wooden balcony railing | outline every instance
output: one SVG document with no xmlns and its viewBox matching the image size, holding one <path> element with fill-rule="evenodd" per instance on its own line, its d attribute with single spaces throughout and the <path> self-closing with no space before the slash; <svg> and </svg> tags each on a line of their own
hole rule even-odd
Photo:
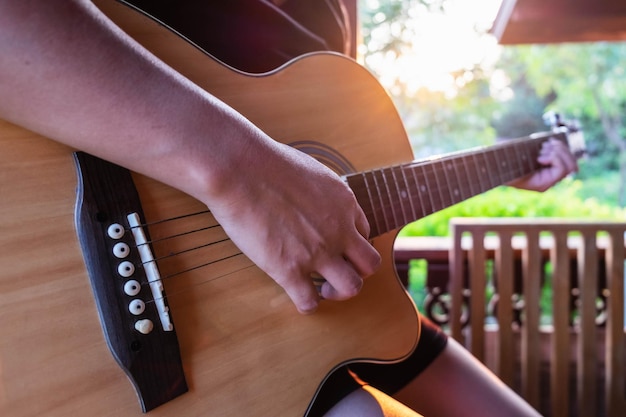
<svg viewBox="0 0 626 417">
<path fill-rule="evenodd" d="M 396 245 L 396 262 L 401 278 L 408 269 L 408 259 L 425 259 L 428 263 L 428 298 L 423 310 L 461 342 L 479 359 L 484 362 L 506 383 L 516 390 L 546 416 L 621 416 L 626 414 L 624 311 L 624 235 L 626 223 L 587 222 L 552 219 L 495 219 L 453 219 L 451 223 L 453 238 L 434 238 L 400 239 Z M 550 319 L 542 324 L 540 298 L 542 287 L 550 290 Z"/>
</svg>

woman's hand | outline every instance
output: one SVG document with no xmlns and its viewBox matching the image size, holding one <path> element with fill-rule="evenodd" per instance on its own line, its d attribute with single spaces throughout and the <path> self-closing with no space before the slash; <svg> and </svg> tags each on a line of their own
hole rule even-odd
<svg viewBox="0 0 626 417">
<path fill-rule="evenodd" d="M 380 263 L 380 256 L 368 241 L 369 226 L 350 189 L 337 175 L 310 157 L 285 145 L 275 143 L 267 148 L 262 146 L 249 153 L 238 166 L 236 183 L 231 181 L 229 189 L 209 205 L 213 213 L 235 243 L 252 261 L 283 287 L 301 313 L 315 312 L 320 298 L 312 280 L 312 275 L 322 275 L 326 280 L 321 289 L 321 296 L 326 299 L 341 300 L 355 296 L 361 289 L 365 277 L 373 273 Z"/>
<path fill-rule="evenodd" d="M 555 139 L 551 139 L 543 143 L 538 160 L 544 167 L 537 171 L 522 178 L 513 181 L 507 184 L 514 187 L 522 189 L 538 191 L 545 191 L 551 187 L 571 173 L 578 171 L 578 165 L 576 159 L 569 149 L 567 145 L 561 141 Z"/>
</svg>

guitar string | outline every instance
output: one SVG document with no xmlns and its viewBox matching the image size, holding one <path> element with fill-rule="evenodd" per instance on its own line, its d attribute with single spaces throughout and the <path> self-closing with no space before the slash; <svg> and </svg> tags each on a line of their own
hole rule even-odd
<svg viewBox="0 0 626 417">
<path fill-rule="evenodd" d="M 420 161 L 414 161 L 402 165 L 408 168 L 414 168 L 419 166 L 428 175 L 432 175 L 442 169 L 437 167 L 453 158 L 457 156 L 453 153 L 440 158 L 438 157 L 430 158 Z M 148 227 L 168 222 L 175 221 L 205 214 L 209 214 L 212 212 L 209 209 L 200 211 L 151 222 L 142 223 L 140 227 Z M 182 233 L 157 240 L 148 242 L 153 243 L 181 236 L 189 233 L 193 233 L 214 227 L 219 227 L 219 225 L 209 226 L 205 228 Z M 490 151 L 502 150 L 511 151 L 517 151 L 516 144 L 514 140 L 509 143 L 503 145 L 499 150 L 497 146 Z M 526 146 L 536 142 L 543 142 L 549 138 L 540 137 L 524 141 Z M 477 148 L 475 151 L 465 152 L 468 156 L 472 156 L 476 153 L 485 153 L 484 148 Z M 449 188 L 443 187 L 439 187 L 441 192 L 450 192 Z M 461 159 L 461 164 L 466 164 L 465 159 Z M 382 178 L 386 180 L 387 177 Z M 514 149 L 508 149 L 512 147 Z"/>
<path fill-rule="evenodd" d="M 153 222 L 143 223 L 140 226 L 147 227 L 164 223 L 172 221 L 181 220 L 183 219 L 201 215 L 205 214 L 209 214 L 212 212 L 211 211 L 207 209 L 200 211 L 186 214 L 173 217 L 165 219 L 158 220 Z"/>
<path fill-rule="evenodd" d="M 242 256 L 246 256 L 240 251 L 222 257 L 170 273 L 165 276 L 160 276 L 157 281 L 162 282 L 166 282 L 180 276 L 215 264 Z M 204 285 L 232 274 L 256 266 L 251 264 L 222 275 L 207 277 L 208 279 L 203 280 L 179 291 L 173 293 L 169 293 L 164 297 L 160 297 L 163 299 L 169 298 L 175 295 L 189 291 L 199 286 Z M 211 242 L 164 256 L 157 258 L 149 262 L 141 262 L 142 267 L 148 263 L 155 262 L 159 270 L 159 261 L 164 259 L 181 255 L 199 249 L 208 247 L 225 242 L 230 241 L 230 239 L 224 239 L 217 242 Z M 149 286 L 151 282 L 145 281 L 140 284 L 143 286 Z M 153 302 L 156 300 L 150 300 L 147 302 Z"/>
<path fill-rule="evenodd" d="M 233 254 L 179 271 L 158 279 L 162 282 L 184 274 L 207 267 L 211 265 L 241 256 L 245 256 L 241 251 Z M 175 292 L 170 292 L 166 295 L 159 298 L 164 299 L 173 297 L 191 290 L 197 287 L 231 275 L 256 266 L 252 264 L 245 266 L 218 276 L 213 276 L 189 287 Z M 152 261 L 158 264 L 161 260 L 174 257 L 197 250 L 230 241 L 229 237 L 219 240 L 189 248 L 157 258 Z M 201 232 L 222 227 L 218 224 L 214 225 L 208 226 L 175 234 L 158 239 L 149 241 L 143 244 L 152 244 Z M 139 227 L 149 227 L 197 216 L 206 214 L 210 214 L 210 210 L 203 210 L 197 212 L 151 222 L 144 222 Z M 420 162 L 415 161 L 404 165 L 408 166 L 412 166 L 413 169 L 419 167 L 427 174 L 429 170 L 436 171 L 436 167 L 429 164 L 425 161 Z M 154 303 L 158 299 L 149 299 L 147 303 Z M 444 164 L 447 158 L 443 158 L 439 162 Z M 149 282 L 144 282 L 142 286 L 149 285 Z M 517 157 L 517 149 L 513 149 L 514 153 Z M 466 164 L 465 159 L 462 159 L 462 165 Z M 542 138 L 541 143 L 546 138 Z M 142 267 L 146 264 L 142 262 Z M 440 192 L 445 191 L 440 189 Z"/>
<path fill-rule="evenodd" d="M 151 245 L 201 232 L 220 228 L 222 226 L 218 224 L 208 226 L 194 229 L 162 237 L 158 239 L 151 239 L 142 244 L 136 245 L 137 248 L 144 245 Z M 137 226 L 125 230 L 131 232 L 133 228 L 147 228 L 167 223 L 204 214 L 210 214 L 210 209 L 198 212 L 192 213 L 151 222 L 144 222 Z M 222 243 L 230 240 L 229 237 L 216 241 L 185 249 L 178 252 L 171 253 L 154 259 L 154 261 L 157 261 L 210 246 L 213 244 Z"/>
<path fill-rule="evenodd" d="M 367 171 L 360 174 L 363 178 L 362 183 L 355 183 L 353 191 L 358 195 L 368 195 L 371 209 L 369 218 L 372 223 L 372 231 L 377 234 L 400 227 L 482 192 L 528 173 L 539 168 L 538 163 L 534 165 L 532 155 L 538 155 L 542 143 L 550 139 L 551 135 L 543 135 L 535 138 L 520 140 L 511 140 L 489 148 L 482 147 L 471 150 L 432 157 L 382 169 Z M 418 216 L 413 206 L 407 208 L 408 212 L 413 213 L 413 217 L 409 219 L 405 210 L 406 201 L 398 184 L 394 168 L 401 168 L 402 177 L 405 181 L 406 191 L 410 197 L 408 201 L 411 206 L 415 202 L 419 202 L 422 210 Z M 386 171 L 391 172 L 395 189 L 389 189 Z M 467 178 L 460 175 L 457 165 L 461 166 L 468 174 Z M 371 193 L 369 185 L 371 180 L 375 183 L 374 188 L 379 192 Z M 397 206 L 400 206 L 402 221 L 397 221 Z M 403 173 L 408 170 L 412 174 L 409 182 Z M 393 220 L 390 225 L 387 215 L 390 211 L 393 215 Z M 486 169 L 487 164 L 495 167 L 495 172 Z M 373 204 L 373 197 L 377 197 L 378 204 Z M 473 177 L 477 184 L 467 181 Z M 469 196 L 463 191 L 467 189 L 471 191 Z M 383 178 L 379 182 L 376 173 Z M 437 185 L 434 189 L 435 195 L 431 187 L 433 184 Z M 440 182 L 442 175 L 447 180 Z M 449 174 L 455 180 L 450 182 Z M 482 172 L 486 178 L 479 177 Z M 495 165 L 499 159 L 500 165 Z M 380 222 L 381 216 L 385 222 Z M 383 191 L 381 183 L 385 185 Z M 450 171 L 453 165 L 454 172 Z M 479 166 L 481 172 L 477 172 Z"/>
<path fill-rule="evenodd" d="M 194 285 L 172 292 L 168 291 L 167 294 L 156 299 L 151 299 L 145 302 L 147 304 L 154 303 L 159 300 L 165 300 L 188 292 L 196 288 L 237 273 L 250 268 L 255 267 L 255 265 L 251 264 L 220 275 L 210 277 L 210 278 L 194 284 Z M 244 253 L 238 253 L 200 265 L 181 271 L 169 275 L 160 279 L 161 282 L 186 273 L 209 266 L 212 264 L 240 256 L 244 256 Z M 149 285 L 149 283 L 144 283 L 141 285 Z"/>
<path fill-rule="evenodd" d="M 158 281 L 165 282 L 181 275 L 195 271 L 226 260 L 235 258 L 239 256 L 246 256 L 241 252 L 237 252 L 232 254 L 178 271 L 159 278 Z M 198 250 L 231 241 L 229 237 L 224 238 L 174 252 L 162 256 L 156 257 L 151 261 L 141 263 L 141 267 L 150 262 L 154 262 L 158 264 L 165 259 L 172 258 Z M 146 242 L 135 246 L 150 245 L 174 239 L 191 235 L 195 233 L 221 228 L 220 224 L 217 224 L 173 234 Z M 210 209 L 173 217 L 150 222 L 142 222 L 138 227 L 152 227 L 192 217 L 210 213 Z M 213 281 L 255 266 L 251 264 L 219 276 L 214 276 L 193 285 L 185 289 L 172 293 L 168 293 L 163 299 L 174 297 L 176 295 L 189 291 L 198 286 L 207 284 Z M 149 281 L 145 281 L 140 285 L 145 286 L 150 286 Z M 157 299 L 150 299 L 147 303 L 154 303 Z"/>
<path fill-rule="evenodd" d="M 158 263 L 164 260 L 177 257 L 182 255 L 213 246 L 233 241 L 227 237 L 222 239 L 216 240 L 202 244 L 180 250 L 176 252 L 172 252 L 155 258 L 150 261 L 141 263 L 142 266 L 148 263 L 154 262 Z M 189 268 L 189 269 L 178 271 L 162 278 L 162 280 L 168 279 L 181 274 L 228 259 L 244 254 L 241 251 L 225 256 L 219 259 L 213 260 L 203 264 Z M 178 234 L 170 237 L 157 240 L 154 242 L 159 242 L 176 237 L 189 235 L 196 232 L 199 232 L 207 229 L 205 228 Z M 149 244 L 150 243 L 144 243 L 136 246 L 137 248 L 141 246 Z M 216 228 L 220 226 L 212 226 Z"/>
<path fill-rule="evenodd" d="M 241 251 L 218 259 L 209 261 L 168 275 L 159 279 L 165 281 L 190 272 L 196 270 L 201 269 L 220 262 L 243 255 Z M 228 237 L 168 254 L 154 259 L 157 264 L 164 259 L 176 257 L 181 255 L 222 243 L 231 241 Z M 218 224 L 174 234 L 147 242 L 143 244 L 153 244 L 168 240 L 222 227 Z M 155 226 L 166 223 L 205 214 L 210 214 L 210 209 L 197 212 L 151 222 L 142 223 L 141 227 L 146 227 Z M 438 169 L 434 166 L 423 162 L 421 163 L 410 163 L 406 165 L 415 167 L 419 166 L 427 173 L 432 173 Z M 214 277 L 195 285 L 202 285 L 231 274 L 254 266 L 253 264 L 231 272 L 222 276 Z M 439 162 L 443 164 L 447 158 L 442 158 Z M 440 188 L 440 192 L 449 190 Z M 175 295 L 170 293 L 167 297 Z M 148 285 L 147 282 L 142 285 Z M 461 163 L 465 163 L 464 159 Z"/>
</svg>

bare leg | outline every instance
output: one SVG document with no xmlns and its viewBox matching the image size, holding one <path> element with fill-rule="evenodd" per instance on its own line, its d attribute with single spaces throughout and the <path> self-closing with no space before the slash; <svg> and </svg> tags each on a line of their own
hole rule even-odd
<svg viewBox="0 0 626 417">
<path fill-rule="evenodd" d="M 485 417 L 498 416 L 517 417 L 528 416 L 537 417 L 541 415 L 529 405 L 511 389 L 502 382 L 489 370 L 456 341 L 450 338 L 444 351 L 421 373 L 412 381 L 393 397 L 428 417 L 456 417 L 471 415 Z"/>
<path fill-rule="evenodd" d="M 324 417 L 421 417 L 420 415 L 394 399 L 370 386 L 365 386 L 353 392 L 344 398 L 327 413 Z"/>
</svg>

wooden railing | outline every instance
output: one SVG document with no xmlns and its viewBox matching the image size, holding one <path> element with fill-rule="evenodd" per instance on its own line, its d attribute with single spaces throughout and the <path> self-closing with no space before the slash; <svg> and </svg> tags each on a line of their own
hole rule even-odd
<svg viewBox="0 0 626 417">
<path fill-rule="evenodd" d="M 433 273 L 430 298 L 444 314 L 434 318 L 479 359 L 488 364 L 503 381 L 515 389 L 544 415 L 563 416 L 625 415 L 624 278 L 624 235 L 626 223 L 587 222 L 551 219 L 491 219 L 454 219 L 451 223 L 452 239 L 431 239 L 432 247 L 411 245 L 412 241 L 400 240 L 396 247 L 396 260 L 401 276 L 407 259 L 423 258 L 429 262 L 429 274 Z M 551 285 L 551 320 L 547 323 L 541 323 L 540 293 L 547 283 Z M 492 297 L 486 295 L 485 288 L 491 288 Z M 495 354 L 494 358 L 487 357 L 487 353 Z M 449 267 L 444 271 L 446 259 Z"/>
</svg>

